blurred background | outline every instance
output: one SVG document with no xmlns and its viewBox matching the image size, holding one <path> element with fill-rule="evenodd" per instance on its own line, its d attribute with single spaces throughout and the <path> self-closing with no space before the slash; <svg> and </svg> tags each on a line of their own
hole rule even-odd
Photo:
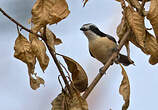
<svg viewBox="0 0 158 110">
<path fill-rule="evenodd" d="M 26 64 L 18 60 L 13 57 L 14 53 L 14 43 L 18 35 L 16 29 L 16 25 L 10 21 L 4 16 L 0 12 L 0 38 L 1 36 L 0 45 L 0 104 L 1 110 L 51 110 L 51 103 L 54 98 L 61 92 L 61 88 L 58 82 L 57 78 L 59 74 L 55 64 L 51 58 L 49 65 L 44 74 L 42 72 L 37 62 L 35 71 L 45 80 L 45 86 L 41 86 L 38 90 L 33 91 L 30 87 Z M 67 0 L 71 12 L 68 17 L 60 22 L 56 25 L 49 26 L 51 30 L 55 33 L 57 37 L 61 38 L 64 43 L 56 47 L 56 51 L 72 58 L 79 62 L 85 70 L 87 74 L 89 79 L 89 84 L 97 74 L 100 67 L 103 66 L 100 62 L 91 57 L 88 51 L 88 42 L 86 38 L 80 30 L 79 30 L 82 25 L 86 23 L 92 23 L 96 25 L 104 32 L 113 36 L 118 40 L 116 33 L 116 29 L 121 20 L 121 12 L 122 10 L 120 4 L 114 0 L 89 0 L 85 8 L 83 8 L 82 0 Z M 149 65 L 148 60 L 149 56 L 144 54 L 137 48 L 131 44 L 131 57 L 135 62 L 136 66 L 130 66 L 125 68 L 129 77 L 131 88 L 130 105 L 128 110 L 157 110 L 158 88 L 158 65 Z M 109 68 L 106 75 L 104 76 L 89 96 L 87 100 L 89 105 L 89 110 L 120 110 L 124 102 L 122 97 L 119 93 L 119 87 L 122 79 L 121 70 L 120 66 L 115 64 Z M 12 17 L 24 25 L 28 28 L 30 28 L 30 25 L 28 25 L 28 19 L 31 18 L 31 9 L 36 0 L 0 0 L 0 7 L 8 13 Z M 22 31 L 23 35 L 25 35 L 28 39 L 28 32 Z M 126 54 L 125 48 L 123 48 L 122 53 Z M 147 21 L 147 27 L 151 27 Z M 59 60 L 63 62 L 63 61 L 60 57 Z M 147 9 L 149 6 L 147 4 Z"/>
</svg>

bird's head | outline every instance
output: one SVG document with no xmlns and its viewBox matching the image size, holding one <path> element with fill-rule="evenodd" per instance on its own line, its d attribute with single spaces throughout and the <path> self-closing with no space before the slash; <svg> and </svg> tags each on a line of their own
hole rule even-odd
<svg viewBox="0 0 158 110">
<path fill-rule="evenodd" d="M 89 24 L 85 24 L 80 28 L 81 32 L 82 30 L 83 32 L 89 40 L 92 39 L 98 38 L 99 36 L 98 37 L 98 32 L 100 32 L 100 31 L 97 27 L 97 26 L 91 23 L 87 23 Z"/>
</svg>

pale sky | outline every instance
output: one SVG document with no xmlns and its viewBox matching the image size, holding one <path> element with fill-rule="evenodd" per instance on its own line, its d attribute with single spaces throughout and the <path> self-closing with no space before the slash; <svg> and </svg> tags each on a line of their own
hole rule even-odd
<svg viewBox="0 0 158 110">
<path fill-rule="evenodd" d="M 13 57 L 14 51 L 14 42 L 18 35 L 16 29 L 16 25 L 14 24 L 1 14 L 0 15 L 0 34 L 1 38 L 0 43 L 0 97 L 0 106 L 2 110 L 51 110 L 51 101 L 61 92 L 61 88 L 58 82 L 57 77 L 59 73 L 52 59 L 50 61 L 49 65 L 44 74 L 42 72 L 37 62 L 35 71 L 45 80 L 45 87 L 41 86 L 38 90 L 35 91 L 30 88 L 26 65 L 22 61 L 18 60 Z M 58 53 L 64 54 L 72 58 L 81 64 L 85 70 L 87 74 L 89 79 L 89 84 L 97 74 L 100 67 L 103 66 L 100 62 L 91 57 L 88 51 L 88 42 L 86 38 L 80 30 L 79 30 L 82 25 L 86 23 L 92 23 L 96 25 L 105 33 L 109 34 L 113 36 L 118 40 L 116 33 L 116 29 L 121 19 L 121 7 L 119 3 L 114 0 L 89 0 L 85 8 L 82 8 L 81 0 L 67 0 L 71 14 L 64 20 L 55 25 L 50 26 L 51 30 L 60 38 L 61 38 L 64 43 L 56 47 Z M 135 62 L 136 66 L 130 66 L 125 68 L 129 77 L 131 88 L 131 94 L 130 105 L 128 110 L 157 110 L 158 88 L 158 65 L 149 65 L 148 60 L 149 56 L 142 53 L 139 49 L 132 45 L 131 46 L 131 57 Z M 123 101 L 122 97 L 119 93 L 119 86 L 122 79 L 121 70 L 120 66 L 114 64 L 108 69 L 107 73 L 101 80 L 90 95 L 87 100 L 89 105 L 89 110 L 109 110 L 110 108 L 113 110 L 120 110 L 124 102 Z M 30 0 L 0 0 L 0 8 L 4 9 L 8 14 L 29 28 L 28 20 L 31 16 L 30 10 L 33 5 L 34 1 Z M 28 38 L 28 33 L 24 31 L 21 32 Z M 126 54 L 125 49 L 121 52 Z M 59 56 L 59 60 L 63 62 L 63 61 Z M 49 57 L 51 55 L 48 53 Z"/>
</svg>

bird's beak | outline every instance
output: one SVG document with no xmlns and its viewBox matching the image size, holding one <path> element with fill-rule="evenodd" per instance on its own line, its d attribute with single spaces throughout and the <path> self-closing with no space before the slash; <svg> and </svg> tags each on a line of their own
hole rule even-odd
<svg viewBox="0 0 158 110">
<path fill-rule="evenodd" d="M 81 27 L 80 30 L 82 31 L 86 31 L 88 30 L 84 27 Z"/>
</svg>

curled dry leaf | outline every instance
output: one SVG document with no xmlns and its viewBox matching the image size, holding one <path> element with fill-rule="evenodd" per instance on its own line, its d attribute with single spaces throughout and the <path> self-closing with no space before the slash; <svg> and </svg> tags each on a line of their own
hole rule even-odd
<svg viewBox="0 0 158 110">
<path fill-rule="evenodd" d="M 45 83 L 43 79 L 37 76 L 35 76 L 36 78 L 35 80 L 30 74 L 30 85 L 33 90 L 35 90 L 40 87 L 41 84 L 45 85 L 43 84 Z"/>
<path fill-rule="evenodd" d="M 35 28 L 39 29 L 47 24 L 53 24 L 57 23 L 68 16 L 70 12 L 68 8 L 68 6 L 66 0 L 37 0 L 34 5 L 32 9 L 32 20 L 31 20 L 32 22 L 35 26 Z"/>
<path fill-rule="evenodd" d="M 78 93 L 74 92 L 72 97 L 70 97 L 64 92 L 63 92 L 57 96 L 52 102 L 52 107 L 53 105 L 52 110 L 88 110 L 88 105 L 85 99 L 82 98 Z"/>
<path fill-rule="evenodd" d="M 87 88 L 88 84 L 88 78 L 85 71 L 84 70 L 79 63 L 78 63 L 72 59 L 66 56 L 62 55 L 61 55 L 64 59 L 68 67 L 68 69 L 72 74 L 72 78 L 75 88 L 79 90 L 81 92 L 82 92 Z"/>
<path fill-rule="evenodd" d="M 15 42 L 14 49 L 15 50 L 14 57 L 15 57 L 20 60 L 27 64 L 28 68 L 28 72 L 33 74 L 34 72 L 34 70 L 36 62 L 36 58 L 32 50 L 30 42 L 21 34 L 19 32 L 19 35 L 16 40 Z"/>
<path fill-rule="evenodd" d="M 157 43 L 158 41 L 158 0 L 151 0 L 150 9 L 147 16 L 147 19 L 149 19 L 152 26 L 157 39 Z"/>
<path fill-rule="evenodd" d="M 62 43 L 61 39 L 57 38 L 56 37 L 54 33 L 50 30 L 47 28 L 46 29 L 46 35 L 47 43 L 49 46 L 50 47 L 54 50 L 55 50 L 55 47 L 53 46 L 58 45 Z M 43 36 L 44 31 L 44 30 L 45 29 L 41 28 L 40 32 Z"/>
<path fill-rule="evenodd" d="M 41 78 L 37 76 L 36 75 L 36 79 L 34 79 L 31 75 L 35 74 L 34 73 L 35 66 L 36 62 L 36 58 L 34 54 L 30 43 L 23 35 L 19 33 L 19 35 L 16 40 L 15 43 L 14 49 L 15 51 L 14 56 L 18 59 L 22 61 L 27 64 L 28 68 L 28 71 L 30 79 L 30 85 L 33 90 L 35 90 L 40 87 L 40 84 L 44 84 L 44 80 Z"/>
<path fill-rule="evenodd" d="M 125 102 L 123 106 L 122 105 L 122 110 L 127 110 L 128 106 L 129 106 L 130 98 L 130 85 L 127 74 L 122 65 L 120 63 L 120 65 L 122 69 L 123 80 L 122 80 L 119 90 L 120 94 L 122 95 Z"/>
<path fill-rule="evenodd" d="M 129 25 L 134 33 L 136 37 L 136 41 L 138 42 L 141 47 L 144 47 L 144 44 L 146 36 L 146 30 L 144 22 L 144 17 L 141 16 L 137 13 L 139 12 L 134 11 L 132 8 L 128 7 L 127 6 L 125 14 Z"/>
<path fill-rule="evenodd" d="M 41 68 L 43 71 L 44 72 L 47 67 L 49 62 L 49 58 L 46 53 L 46 48 L 43 42 L 40 40 L 36 38 L 32 40 L 31 45 L 32 49 L 38 60 Z"/>
</svg>

